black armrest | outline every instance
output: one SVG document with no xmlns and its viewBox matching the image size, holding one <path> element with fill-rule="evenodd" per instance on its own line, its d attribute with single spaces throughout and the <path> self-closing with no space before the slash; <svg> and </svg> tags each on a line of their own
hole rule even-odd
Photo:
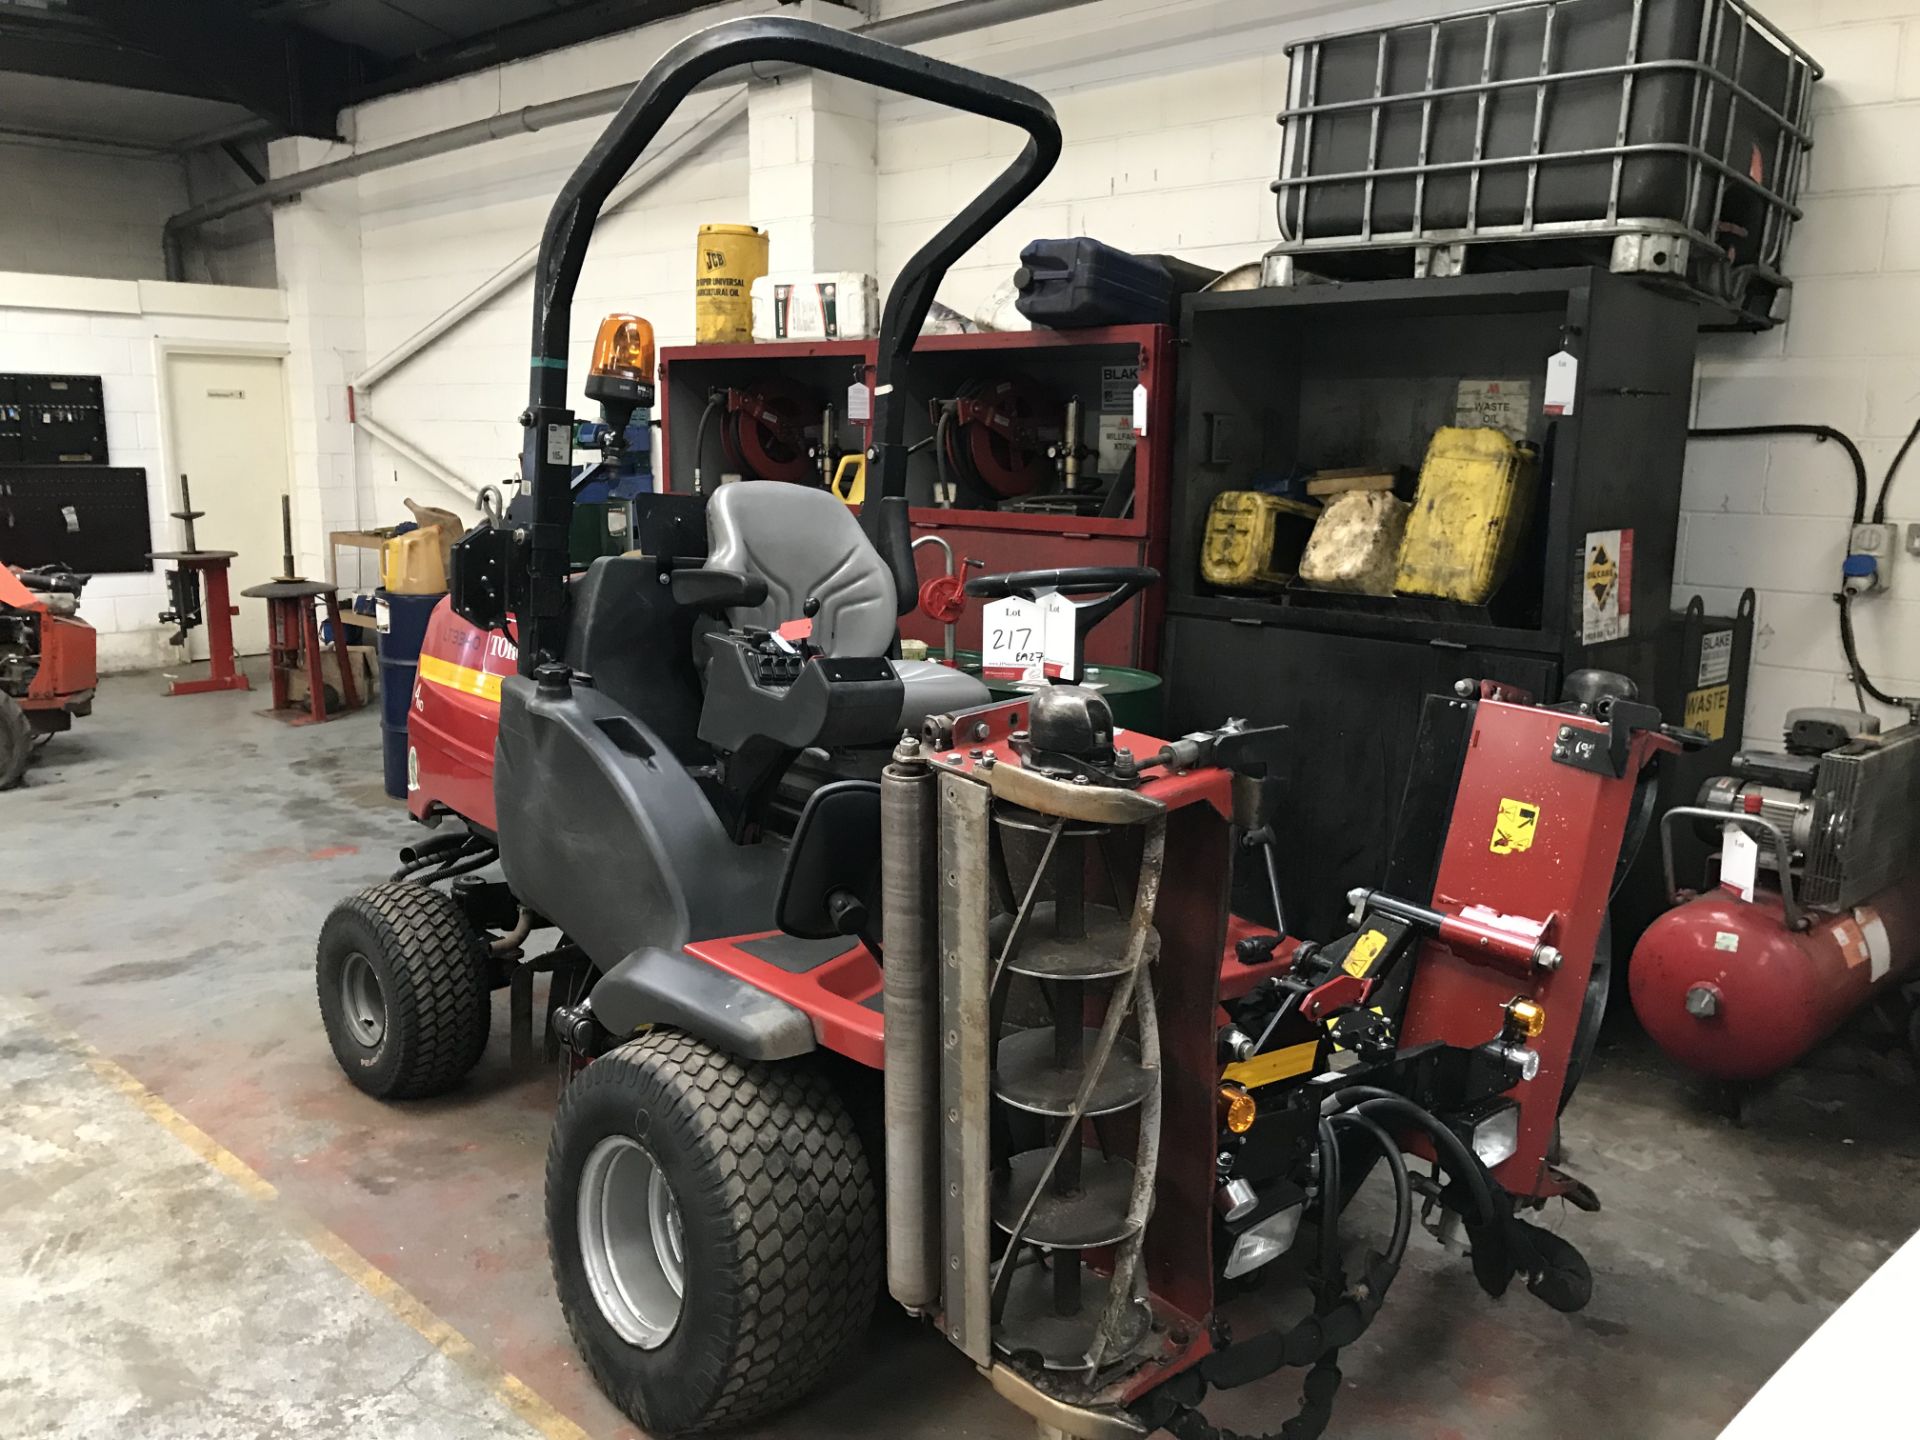
<svg viewBox="0 0 1920 1440">
<path fill-rule="evenodd" d="M 716 614 L 735 608 L 756 606 L 767 600 L 767 583 L 761 578 L 723 569 L 703 567 L 672 571 L 670 583 L 671 593 L 676 603 Z"/>
</svg>

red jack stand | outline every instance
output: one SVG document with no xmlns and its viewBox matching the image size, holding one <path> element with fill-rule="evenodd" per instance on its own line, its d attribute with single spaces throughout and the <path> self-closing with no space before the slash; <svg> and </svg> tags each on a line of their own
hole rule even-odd
<svg viewBox="0 0 1920 1440">
<path fill-rule="evenodd" d="M 190 633 L 205 617 L 209 643 L 209 675 L 199 680 L 172 680 L 169 697 L 251 688 L 248 678 L 236 668 L 231 619 L 239 611 L 229 603 L 228 564 L 238 553 L 227 550 L 203 550 L 197 547 L 193 522 L 206 513 L 191 509 L 187 475 L 180 475 L 182 510 L 169 513 L 183 522 L 185 548 L 173 552 L 151 552 L 147 558 L 176 566 L 166 575 L 172 608 L 159 618 L 178 627 L 172 643 L 185 647 Z M 205 590 L 204 613 L 201 598 L 202 576 Z"/>
<path fill-rule="evenodd" d="M 250 679 L 236 668 L 231 619 L 239 611 L 229 603 L 228 565 L 237 552 L 189 550 L 153 553 L 149 559 L 173 563 L 181 577 L 177 583 L 170 578 L 170 588 L 205 585 L 204 611 L 209 645 L 209 674 L 201 680 L 172 680 L 168 692 L 170 697 L 230 690 L 250 690 Z"/>
<path fill-rule="evenodd" d="M 294 725 L 322 723 L 330 718 L 316 606 L 323 607 L 331 627 L 341 686 L 339 713 L 355 709 L 361 705 L 333 585 L 303 580 L 277 580 L 243 590 L 244 597 L 265 599 L 268 608 L 273 704 L 269 713 Z M 303 669 L 307 677 L 308 695 L 305 711 L 290 701 L 290 676 Z"/>
</svg>

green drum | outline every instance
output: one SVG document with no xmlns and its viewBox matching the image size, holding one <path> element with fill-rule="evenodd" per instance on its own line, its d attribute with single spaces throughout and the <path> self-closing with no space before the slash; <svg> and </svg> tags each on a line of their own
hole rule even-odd
<svg viewBox="0 0 1920 1440">
<path fill-rule="evenodd" d="M 1100 692 L 1107 701 L 1118 725 L 1129 730 L 1159 736 L 1162 719 L 1162 681 L 1158 676 L 1142 670 L 1126 667 L 1089 665 L 1082 684 Z M 995 699 L 1017 699 L 1029 693 L 1036 686 L 1016 681 L 990 679 L 984 682 Z M 979 653 L 964 650 L 957 653 L 958 667 L 970 674 L 979 674 L 980 658 Z M 929 658 L 939 658 L 938 646 L 929 647 Z"/>
</svg>

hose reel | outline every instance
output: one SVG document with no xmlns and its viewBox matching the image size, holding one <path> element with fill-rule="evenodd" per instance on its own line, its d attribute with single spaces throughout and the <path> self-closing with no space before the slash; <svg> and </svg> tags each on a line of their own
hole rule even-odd
<svg viewBox="0 0 1920 1440">
<path fill-rule="evenodd" d="M 934 402 L 935 448 L 943 491 L 951 487 L 940 503 L 987 507 L 1026 495 L 1048 483 L 1054 472 L 1048 449 L 1058 440 L 1058 406 L 1042 388 L 1020 378 L 970 381 L 962 385 L 951 400 Z"/>
<path fill-rule="evenodd" d="M 817 436 L 821 407 L 805 387 L 783 377 L 773 376 L 726 392 L 725 408 L 720 421 L 721 448 L 728 466 L 749 478 L 809 484 L 817 478 L 810 432 Z"/>
</svg>

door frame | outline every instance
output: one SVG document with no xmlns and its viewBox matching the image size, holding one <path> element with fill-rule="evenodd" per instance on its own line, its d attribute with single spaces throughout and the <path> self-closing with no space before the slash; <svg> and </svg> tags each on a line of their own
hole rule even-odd
<svg viewBox="0 0 1920 1440">
<path fill-rule="evenodd" d="M 175 356 L 209 356 L 219 358 L 269 358 L 281 361 L 282 419 L 286 440 L 285 493 L 292 497 L 297 534 L 299 498 L 293 484 L 294 429 L 291 406 L 292 390 L 285 362 L 291 355 L 290 344 L 272 341 L 208 341 L 156 338 L 153 343 L 156 386 L 160 403 L 158 414 L 159 447 L 163 468 L 160 489 L 163 505 L 162 518 L 170 518 L 173 507 L 181 502 L 174 482 L 178 475 L 178 431 L 168 362 Z M 168 549 L 176 537 L 168 531 Z"/>
</svg>

